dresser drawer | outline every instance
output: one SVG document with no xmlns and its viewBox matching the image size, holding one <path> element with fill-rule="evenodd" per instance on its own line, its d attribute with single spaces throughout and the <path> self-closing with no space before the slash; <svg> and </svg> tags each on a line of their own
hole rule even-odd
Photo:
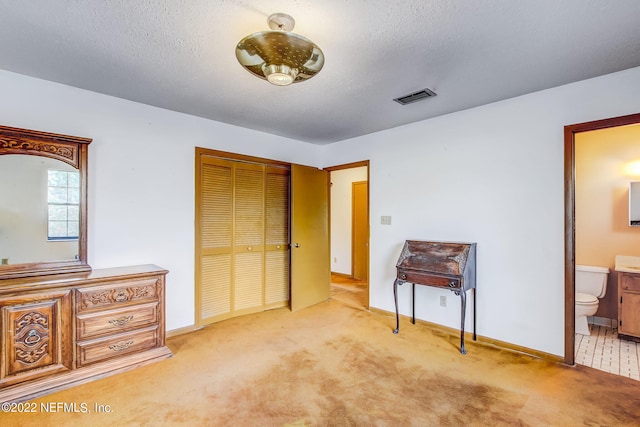
<svg viewBox="0 0 640 427">
<path fill-rule="evenodd" d="M 84 340 L 145 327 L 155 325 L 159 322 L 158 302 L 150 303 L 126 307 L 112 310 L 86 313 L 82 314 L 76 316 L 76 334 L 78 340 Z"/>
<path fill-rule="evenodd" d="M 76 290 L 76 304 L 78 313 L 88 311 L 106 308 L 114 308 L 118 306 L 123 306 L 159 300 L 159 290 L 160 280 L 155 277 L 128 281 L 115 282 L 84 288 L 80 288 Z"/>
<path fill-rule="evenodd" d="M 454 279 L 422 273 L 406 270 L 398 270 L 397 277 L 399 279 L 406 282 L 440 287 L 453 288 L 460 288 L 460 282 L 458 279 Z"/>
<path fill-rule="evenodd" d="M 100 361 L 153 348 L 157 345 L 159 333 L 157 326 L 141 330 L 137 330 L 111 337 L 92 340 L 77 343 L 77 367 L 85 366 Z"/>
<path fill-rule="evenodd" d="M 620 272 L 620 290 L 623 291 L 623 290 L 634 291 L 640 292 L 640 274 L 629 274 Z"/>
</svg>

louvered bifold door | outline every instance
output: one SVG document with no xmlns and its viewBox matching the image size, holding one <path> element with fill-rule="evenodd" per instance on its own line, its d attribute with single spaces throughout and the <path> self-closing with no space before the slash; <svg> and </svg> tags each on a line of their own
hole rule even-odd
<svg viewBox="0 0 640 427">
<path fill-rule="evenodd" d="M 288 168 L 243 161 L 227 160 L 203 153 L 204 149 L 197 149 L 196 178 L 196 326 L 202 326 L 229 318 L 273 308 L 289 306 L 290 296 L 289 186 L 290 172 Z"/>
<path fill-rule="evenodd" d="M 265 179 L 264 175 L 265 167 L 262 165 L 237 162 L 234 166 L 235 170 L 234 201 L 234 273 L 233 307 L 234 315 L 240 315 L 264 310 L 264 266 L 265 200 Z"/>
<path fill-rule="evenodd" d="M 265 309 L 283 307 L 289 306 L 289 179 L 289 170 L 281 168 L 267 167 L 266 174 L 266 223 L 265 268 Z"/>
<path fill-rule="evenodd" d="M 233 163 L 219 159 L 202 157 L 197 178 L 197 190 L 196 217 L 199 221 L 196 225 L 196 308 L 197 312 L 196 321 L 197 325 L 201 326 L 231 317 L 233 312 L 231 288 L 233 281 L 232 265 L 233 247 L 232 243 L 233 233 Z"/>
</svg>

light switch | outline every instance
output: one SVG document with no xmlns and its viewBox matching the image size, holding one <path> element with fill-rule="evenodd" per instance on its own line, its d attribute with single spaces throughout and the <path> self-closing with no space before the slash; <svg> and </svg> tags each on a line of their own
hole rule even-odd
<svg viewBox="0 0 640 427">
<path fill-rule="evenodd" d="M 391 225 L 391 216 L 381 216 L 381 224 L 384 225 Z"/>
</svg>

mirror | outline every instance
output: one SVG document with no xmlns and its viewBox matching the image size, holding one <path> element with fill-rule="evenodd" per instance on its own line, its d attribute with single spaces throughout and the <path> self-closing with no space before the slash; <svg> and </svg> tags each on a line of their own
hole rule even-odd
<svg viewBox="0 0 640 427">
<path fill-rule="evenodd" d="M 49 274 L 87 271 L 91 269 L 87 262 L 86 251 L 86 206 L 87 150 L 91 139 L 0 126 L 0 198 L 0 278 L 22 277 Z"/>
<path fill-rule="evenodd" d="M 640 226 L 640 182 L 630 182 L 629 191 L 629 226 Z"/>
</svg>

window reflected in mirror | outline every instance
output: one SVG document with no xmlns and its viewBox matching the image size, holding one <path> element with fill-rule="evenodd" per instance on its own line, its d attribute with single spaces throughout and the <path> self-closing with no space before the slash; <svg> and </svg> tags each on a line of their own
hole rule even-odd
<svg viewBox="0 0 640 427">
<path fill-rule="evenodd" d="M 80 194 L 79 173 L 75 171 L 48 170 L 48 192 L 47 196 L 48 208 L 48 240 L 67 240 L 78 239 L 79 233 L 79 206 Z"/>
</svg>

